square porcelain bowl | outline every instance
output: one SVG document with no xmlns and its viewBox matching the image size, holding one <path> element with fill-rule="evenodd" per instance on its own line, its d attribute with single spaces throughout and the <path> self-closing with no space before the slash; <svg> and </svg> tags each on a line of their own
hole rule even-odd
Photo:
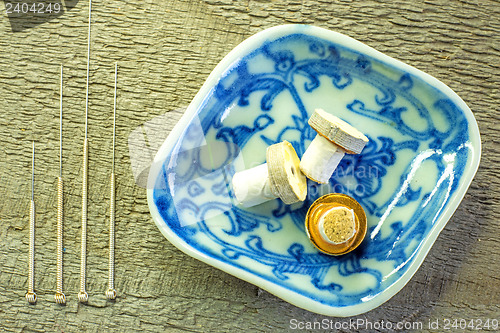
<svg viewBox="0 0 500 333">
<path fill-rule="evenodd" d="M 477 124 L 470 109 L 451 89 L 433 77 L 383 54 L 347 36 L 313 26 L 285 25 L 264 30 L 241 43 L 223 59 L 211 74 L 159 151 L 149 175 L 148 203 L 155 223 L 167 239 L 186 254 L 258 286 L 295 305 L 316 313 L 334 316 L 352 316 L 375 308 L 397 293 L 415 273 L 439 234 L 457 208 L 477 170 L 480 158 L 480 138 Z M 370 142 L 359 155 L 346 155 L 326 186 L 309 181 L 307 200 L 289 207 L 278 199 L 247 209 L 236 204 L 231 186 L 232 175 L 236 172 L 264 163 L 266 149 L 269 145 L 286 140 L 291 142 L 300 158 L 316 133 L 306 122 L 315 108 L 321 108 L 348 122 L 368 136 Z M 305 214 L 312 202 L 320 196 L 332 192 L 348 194 L 360 203 L 367 215 L 368 232 L 361 246 L 347 255 L 335 257 L 320 253 L 310 242 L 304 229 Z"/>
</svg>

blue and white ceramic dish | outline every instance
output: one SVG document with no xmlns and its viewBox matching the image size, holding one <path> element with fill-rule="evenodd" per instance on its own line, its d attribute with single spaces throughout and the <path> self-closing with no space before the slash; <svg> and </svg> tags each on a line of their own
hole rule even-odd
<svg viewBox="0 0 500 333">
<path fill-rule="evenodd" d="M 148 202 L 153 219 L 166 238 L 185 253 L 262 288 L 295 305 L 316 313 L 334 316 L 351 316 L 371 310 L 389 299 L 407 283 L 421 264 L 432 245 L 462 199 L 478 167 L 480 156 L 480 138 L 477 124 L 471 111 L 453 91 L 435 78 L 385 55 L 349 37 L 316 27 L 300 25 L 284 25 L 265 30 L 246 40 L 227 55 L 213 71 L 159 151 L 149 175 Z M 328 184 L 322 186 L 309 182 L 308 198 L 303 203 L 287 206 L 277 199 L 249 209 L 237 206 L 232 195 L 231 178 L 235 172 L 264 163 L 266 147 L 283 140 L 291 141 L 300 157 L 316 134 L 306 122 L 315 108 L 323 108 L 353 125 L 369 137 L 369 143 L 359 155 L 346 155 Z M 367 213 L 369 232 L 360 247 L 347 255 L 335 257 L 320 253 L 309 241 L 304 229 L 304 217 L 310 204 L 318 197 L 329 192 L 345 193 L 357 199 Z"/>
</svg>

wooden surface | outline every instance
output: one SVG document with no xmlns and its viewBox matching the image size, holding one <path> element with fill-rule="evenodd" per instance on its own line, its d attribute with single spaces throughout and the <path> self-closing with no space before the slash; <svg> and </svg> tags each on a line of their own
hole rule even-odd
<svg viewBox="0 0 500 333">
<path fill-rule="evenodd" d="M 90 153 L 89 182 L 88 305 L 78 304 L 80 246 L 81 162 L 84 127 L 85 84 L 88 2 L 82 0 L 72 9 L 54 20 L 14 34 L 0 3 L 0 260 L 0 331 L 104 332 L 113 331 L 270 332 L 291 330 L 290 320 L 319 321 L 325 318 L 293 306 L 264 291 L 185 255 L 163 238 L 150 217 L 145 189 L 135 183 L 129 156 L 128 139 L 133 130 L 157 116 L 187 106 L 216 64 L 234 47 L 246 38 L 265 28 L 284 23 L 309 23 L 344 33 L 442 80 L 461 96 L 471 108 L 479 124 L 483 146 L 480 168 L 465 198 L 441 234 L 421 267 L 409 283 L 393 298 L 378 308 L 358 317 L 374 322 L 391 321 L 422 322 L 426 332 L 428 320 L 500 318 L 500 182 L 498 178 L 500 114 L 500 3 L 491 0 L 363 1 L 242 1 L 220 0 L 173 1 L 94 1 L 93 12 L 89 121 Z M 68 302 L 64 307 L 54 303 L 56 228 L 56 178 L 58 174 L 58 102 L 59 68 L 61 63 L 65 65 L 64 132 L 65 227 L 64 288 Z M 119 79 L 116 160 L 117 187 L 116 302 L 105 301 L 104 293 L 107 282 L 109 173 L 111 164 L 113 73 L 114 61 L 119 61 Z M 31 139 L 36 140 L 36 289 L 39 301 L 34 307 L 26 303 L 28 252 L 28 218 Z M 173 125 L 179 116 L 171 116 L 169 126 Z"/>
</svg>

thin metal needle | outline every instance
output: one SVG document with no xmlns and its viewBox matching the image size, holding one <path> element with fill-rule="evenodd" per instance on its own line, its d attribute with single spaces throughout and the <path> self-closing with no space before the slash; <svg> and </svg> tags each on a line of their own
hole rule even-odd
<svg viewBox="0 0 500 333">
<path fill-rule="evenodd" d="M 116 109 L 117 89 L 117 63 L 115 63 L 115 73 L 114 92 L 114 99 L 113 128 L 113 141 L 112 148 L 113 146 L 112 157 L 112 171 L 114 174 L 115 158 L 115 148 L 116 128 Z"/>
<path fill-rule="evenodd" d="M 88 185 L 87 187 L 88 179 L 88 117 L 89 75 L 91 28 L 91 15 L 92 1 L 90 0 L 89 5 L 88 32 L 87 68 L 86 87 L 85 117 L 85 136 L 83 148 L 83 155 L 82 200 L 82 206 L 81 251 L 80 281 L 80 290 L 78 296 L 79 301 L 84 303 L 88 301 L 88 294 L 86 291 L 86 250 L 87 240 L 86 242 L 87 234 L 87 193 Z"/>
<path fill-rule="evenodd" d="M 57 267 L 56 286 L 55 301 L 59 304 L 66 304 L 66 299 L 63 290 L 63 191 L 62 168 L 62 132 L 63 88 L 63 67 L 61 64 L 60 96 L 60 132 L 59 139 L 60 143 L 59 156 L 59 173 L 57 189 Z"/>
<path fill-rule="evenodd" d="M 36 303 L 37 297 L 34 291 L 34 278 L 35 270 L 34 266 L 35 238 L 35 214 L 34 191 L 34 172 L 35 150 L 35 144 L 33 140 L 32 145 L 32 168 L 31 191 L 31 197 L 29 215 L 29 260 L 28 283 L 28 291 L 26 294 L 26 298 L 29 303 L 32 304 Z"/>
<path fill-rule="evenodd" d="M 115 175 L 114 171 L 115 159 L 115 148 L 116 126 L 116 106 L 117 84 L 117 63 L 115 63 L 115 75 L 114 98 L 113 125 L 112 166 L 112 170 L 110 180 L 110 214 L 109 247 L 109 265 L 108 288 L 105 293 L 106 297 L 111 300 L 114 300 L 116 297 L 116 291 L 114 285 L 114 261 L 115 239 Z"/>
<path fill-rule="evenodd" d="M 61 65 L 60 76 L 60 127 L 60 140 L 59 163 L 59 177 L 62 177 L 62 125 L 63 115 L 62 117 L 63 111 L 63 65 Z"/>
<path fill-rule="evenodd" d="M 91 16 L 92 0 L 89 0 L 89 8 L 88 29 L 88 37 L 87 58 L 86 79 L 86 91 L 85 112 L 85 138 L 87 138 L 88 132 L 88 107 L 89 85 L 89 72 L 90 58 L 91 30 Z"/>
<path fill-rule="evenodd" d="M 35 143 L 36 142 L 32 141 L 32 171 L 31 188 L 31 200 L 34 201 L 34 177 L 35 169 L 34 171 L 35 157 Z"/>
</svg>

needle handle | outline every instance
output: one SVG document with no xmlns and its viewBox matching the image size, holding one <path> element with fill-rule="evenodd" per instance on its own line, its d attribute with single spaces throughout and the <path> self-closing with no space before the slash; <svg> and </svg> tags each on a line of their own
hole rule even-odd
<svg viewBox="0 0 500 333">
<path fill-rule="evenodd" d="M 81 232 L 81 254 L 80 277 L 80 290 L 78 296 L 79 301 L 84 303 L 88 301 L 88 295 L 86 291 L 86 256 L 87 234 L 87 200 L 88 178 L 88 138 L 85 138 L 83 148 L 83 166 L 82 189 L 82 209 Z"/>
<path fill-rule="evenodd" d="M 110 179 L 110 207 L 109 246 L 109 270 L 108 285 L 108 289 L 105 294 L 107 298 L 112 300 L 116 298 L 116 291 L 114 287 L 114 263 L 115 237 L 115 175 L 112 171 Z"/>
</svg>

